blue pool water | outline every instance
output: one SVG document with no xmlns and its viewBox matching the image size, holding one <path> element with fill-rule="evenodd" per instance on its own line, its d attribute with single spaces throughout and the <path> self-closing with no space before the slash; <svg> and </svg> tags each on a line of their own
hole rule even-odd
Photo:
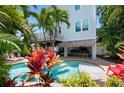
<svg viewBox="0 0 124 93">
<path fill-rule="evenodd" d="M 51 73 L 53 74 L 53 77 L 57 79 L 58 82 L 60 80 L 58 79 L 65 77 L 69 77 L 74 73 L 76 72 L 77 73 L 79 72 L 79 68 L 78 70 L 79 64 L 80 64 L 82 68 L 81 69 L 85 72 L 89 73 L 91 76 L 91 77 L 96 78 L 101 76 L 104 72 L 104 70 L 98 66 L 94 65 L 96 64 L 87 63 L 89 62 L 71 61 L 65 61 L 56 66 L 51 69 Z M 23 72 L 27 72 L 31 70 L 29 69 L 28 69 L 24 63 L 20 63 L 20 64 L 13 65 L 11 70 L 10 71 L 10 77 L 13 78 L 17 75 Z M 27 75 L 24 75 L 22 76 L 16 80 L 19 82 L 22 82 L 26 76 Z"/>
</svg>

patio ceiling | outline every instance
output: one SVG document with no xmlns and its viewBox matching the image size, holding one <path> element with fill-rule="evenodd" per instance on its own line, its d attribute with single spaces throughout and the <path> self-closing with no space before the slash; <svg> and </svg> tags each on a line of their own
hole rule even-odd
<svg viewBox="0 0 124 93">
<path fill-rule="evenodd" d="M 58 44 L 57 46 L 60 47 L 78 47 L 82 46 L 86 47 L 90 47 L 95 44 L 95 39 L 89 39 L 87 40 L 83 40 L 69 41 L 64 41 Z"/>
</svg>

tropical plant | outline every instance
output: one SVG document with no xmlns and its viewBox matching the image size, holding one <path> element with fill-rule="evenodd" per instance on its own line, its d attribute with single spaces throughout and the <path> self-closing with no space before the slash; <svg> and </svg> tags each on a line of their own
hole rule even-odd
<svg viewBox="0 0 124 93">
<path fill-rule="evenodd" d="M 37 20 L 38 21 L 37 25 L 38 27 L 43 29 L 43 33 L 45 45 L 45 47 L 47 47 L 46 36 L 45 34 L 46 26 L 49 26 L 47 25 L 48 23 L 48 19 L 49 21 L 47 10 L 46 8 L 42 8 L 42 11 L 41 9 L 40 14 L 36 13 L 33 14 L 33 15 Z"/>
<path fill-rule="evenodd" d="M 98 86 L 95 81 L 92 80 L 90 76 L 86 73 L 84 72 L 80 72 L 79 74 L 75 73 L 69 78 L 62 78 L 60 81 L 62 85 L 62 86 L 69 87 L 94 87 Z"/>
<path fill-rule="evenodd" d="M 17 37 L 11 34 L 1 33 L 0 34 L 0 54 L 11 51 L 15 49 L 19 51 L 20 53 L 21 49 L 20 48 L 16 43 L 20 41 Z"/>
<path fill-rule="evenodd" d="M 124 84 L 122 80 L 115 76 L 114 76 L 107 78 L 107 79 L 105 83 L 105 87 L 124 87 Z"/>
<path fill-rule="evenodd" d="M 30 16 L 34 14 L 34 12 L 33 12 L 28 8 L 32 6 L 22 6 L 16 5 L 10 6 L 6 5 L 8 6 L 0 6 L 0 12 L 1 12 L 0 17 L 1 21 L 0 19 L 1 24 L 0 25 L 1 29 L 0 27 L 0 32 L 5 33 L 11 34 L 22 39 L 20 40 L 21 42 L 18 41 L 16 44 L 17 45 L 21 48 L 22 51 L 21 52 L 22 56 L 24 53 L 24 55 L 29 54 L 32 49 L 32 46 L 30 45 L 34 44 L 36 46 L 38 42 L 36 37 L 34 33 L 34 29 L 32 29 L 38 25 L 36 24 L 29 24 L 28 20 L 26 19 Z M 36 7 L 35 5 L 34 7 Z"/>
<path fill-rule="evenodd" d="M 21 50 L 17 44 L 15 43 L 19 41 L 19 39 L 15 36 L 11 34 L 7 33 L 4 32 L 10 32 L 12 25 L 12 21 L 10 17 L 5 13 L 0 11 L 0 74 L 1 72 L 0 77 L 0 86 L 5 86 L 5 84 L 4 79 L 9 77 L 9 70 L 11 66 L 7 65 L 2 61 L 4 61 L 3 58 L 3 53 L 12 51 L 13 49 L 17 49 L 19 52 Z"/>
<path fill-rule="evenodd" d="M 50 44 L 53 48 L 54 50 L 55 43 L 55 39 L 57 35 L 58 30 L 59 32 L 60 26 L 62 23 L 68 24 L 67 25 L 68 29 L 70 25 L 69 21 L 68 12 L 65 10 L 59 9 L 57 6 L 53 5 L 51 6 L 47 9 L 46 8 L 42 8 L 42 11 L 41 9 L 40 14 L 34 13 L 33 16 L 37 19 L 38 23 L 38 26 L 41 28 L 43 28 L 43 32 L 45 45 L 47 48 L 46 38 L 45 33 L 48 32 L 50 36 Z"/>
<path fill-rule="evenodd" d="M 46 55 L 48 55 L 48 58 L 51 60 L 46 61 L 46 64 L 49 69 L 58 64 L 62 61 L 61 60 L 59 57 L 61 56 L 57 55 L 55 54 L 57 53 L 53 53 L 52 50 L 47 50 Z"/>
<path fill-rule="evenodd" d="M 60 62 L 55 58 L 56 56 L 57 55 L 53 52 L 55 51 L 49 50 L 46 51 L 46 50 L 42 48 L 41 50 L 37 48 L 38 49 L 36 49 L 32 52 L 31 56 L 26 56 L 26 57 L 29 61 L 30 62 L 26 63 L 26 66 L 32 71 L 28 72 L 25 72 L 21 73 L 14 78 L 14 80 L 19 77 L 25 74 L 27 74 L 27 76 L 25 80 L 24 81 L 21 86 L 25 86 L 23 85 L 31 79 L 31 76 L 33 76 L 37 81 L 38 79 L 38 83 L 36 85 L 46 86 L 50 86 L 50 83 L 54 82 L 54 78 L 53 80 L 52 75 L 50 72 L 50 69 L 54 66 Z M 47 71 L 44 75 L 44 70 L 43 72 L 41 71 L 47 67 L 48 69 Z M 56 61 L 58 62 L 55 62 Z"/>
<path fill-rule="evenodd" d="M 33 5 L 14 5 L 11 7 L 13 7 L 22 11 L 23 13 L 24 18 L 26 18 L 26 19 L 32 15 L 35 13 L 32 11 L 31 11 L 30 7 L 32 7 L 36 9 L 38 7 L 35 5 L 31 6 Z"/>
<path fill-rule="evenodd" d="M 16 49 L 21 50 L 17 44 L 15 43 L 20 41 L 19 38 L 18 38 L 15 36 L 11 34 L 10 35 L 11 31 L 9 34 L 9 30 L 10 32 L 12 29 L 11 30 L 12 24 L 13 23 L 11 19 L 8 15 L 3 12 L 0 11 L 0 49 L 1 51 L 8 50 L 11 48 L 15 47 Z M 14 47 L 9 47 L 12 46 Z"/>
<path fill-rule="evenodd" d="M 28 25 L 26 25 L 26 21 L 24 17 L 22 12 L 17 10 L 15 7 L 11 6 L 0 6 L 0 10 L 2 14 L 3 13 L 1 16 L 1 22 L 4 22 L 6 25 L 7 26 L 9 27 L 7 28 L 6 29 L 10 28 L 8 29 L 10 30 L 7 30 L 3 29 L 5 30 L 1 30 L 5 32 L 3 33 L 7 33 L 15 35 L 17 30 L 22 32 L 22 34 L 23 32 L 26 37 L 29 33 L 30 36 L 31 33 L 29 29 Z M 5 18 L 4 16 L 3 18 L 5 19 L 6 16 L 6 19 L 7 20 L 2 20 L 2 19 L 2 15 L 3 17 L 5 14 Z"/>
<path fill-rule="evenodd" d="M 27 24 L 22 12 L 14 6 L 0 6 L 0 58 L 3 58 L 3 53 L 10 52 L 12 52 L 14 50 L 18 50 L 19 53 L 23 48 L 22 48 L 25 44 L 26 43 L 22 43 L 22 42 L 16 35 L 19 30 L 24 37 L 24 39 L 28 37 L 28 38 L 32 36 L 32 31 L 31 33 L 30 28 Z M 7 78 L 7 82 L 8 82 L 9 76 L 9 72 L 10 66 L 6 65 L 3 61 L 5 60 L 1 59 L 3 60 L 0 60 L 0 74 L 1 72 L 0 79 L 0 85 L 3 86 L 4 86 L 5 82 L 4 82 Z M 11 81 L 10 79 L 9 82 Z"/>
<path fill-rule="evenodd" d="M 106 49 L 109 55 L 113 57 L 116 57 L 116 53 L 119 51 L 115 48 L 116 43 L 121 40 L 119 40 L 118 32 L 116 31 L 111 27 L 102 27 L 98 29 L 97 32 L 97 36 L 100 37 L 101 37 L 101 42 L 100 43 L 102 47 L 103 45 L 104 49 Z"/>
<path fill-rule="evenodd" d="M 116 43 L 121 42 L 119 41 L 123 41 L 124 35 L 123 31 L 124 21 L 123 22 L 124 16 L 123 17 L 124 13 L 124 6 L 113 6 L 107 5 L 109 6 L 98 6 L 97 13 L 99 17 L 99 20 L 101 24 L 101 26 L 98 30 L 97 33 L 98 37 L 99 37 L 103 38 L 101 39 L 101 43 L 110 54 L 110 55 L 115 57 L 117 52 L 119 51 L 115 48 Z"/>
<path fill-rule="evenodd" d="M 3 61 L 3 57 L 1 55 L 0 58 L 0 74 L 1 72 L 0 77 L 0 86 L 5 86 L 5 82 L 4 81 L 5 78 L 9 78 L 9 73 L 8 73 L 10 69 L 11 66 L 10 65 L 6 65 Z"/>
<path fill-rule="evenodd" d="M 53 50 L 55 45 L 55 40 L 57 33 L 59 30 L 62 23 L 65 23 L 69 29 L 70 25 L 69 18 L 68 16 L 68 12 L 65 10 L 63 10 L 54 5 L 53 5 L 51 6 L 50 6 L 48 10 L 49 12 L 50 17 L 53 21 L 52 25 L 53 23 L 53 28 L 52 32 L 53 36 L 52 46 Z"/>
<path fill-rule="evenodd" d="M 1 22 L 0 26 L 1 30 L 0 28 L 0 53 L 1 55 L 6 52 L 12 52 L 12 50 L 18 50 L 18 52 L 23 52 L 21 50 L 24 48 L 22 47 L 26 44 L 22 43 L 22 42 L 18 37 L 12 34 L 9 33 L 12 33 L 8 31 L 12 30 L 11 25 L 13 22 L 9 21 L 9 19 L 11 19 L 8 15 L 2 12 L 0 12 L 0 16 L 1 14 L 0 19 L 0 24 Z"/>
</svg>

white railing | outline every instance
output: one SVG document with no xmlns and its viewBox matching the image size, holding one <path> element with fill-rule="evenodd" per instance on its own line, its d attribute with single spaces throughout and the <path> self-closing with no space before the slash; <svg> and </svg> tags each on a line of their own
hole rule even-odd
<svg viewBox="0 0 124 93">
<path fill-rule="evenodd" d="M 36 36 L 37 37 L 39 41 L 44 41 L 44 37 L 43 33 L 37 33 Z M 57 33 L 55 40 L 62 41 L 63 37 L 60 33 Z M 46 39 L 48 42 L 50 40 L 50 36 L 49 33 L 45 33 Z M 52 39 L 53 41 L 53 38 Z"/>
</svg>

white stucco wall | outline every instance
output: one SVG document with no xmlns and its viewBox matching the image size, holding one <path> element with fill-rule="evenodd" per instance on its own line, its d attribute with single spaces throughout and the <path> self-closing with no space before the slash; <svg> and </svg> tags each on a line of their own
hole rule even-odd
<svg viewBox="0 0 124 93">
<path fill-rule="evenodd" d="M 81 6 L 80 10 L 75 11 L 74 9 L 74 5 L 60 5 L 57 7 L 64 9 L 68 11 L 69 15 L 69 17 L 71 25 L 69 29 L 66 28 L 68 27 L 64 24 L 63 23 L 62 27 L 61 31 L 62 29 L 61 34 L 63 37 L 64 37 L 62 41 L 66 41 L 81 40 L 92 39 L 96 39 L 96 11 L 95 13 L 96 9 L 95 6 L 91 5 L 81 5 Z M 75 32 L 75 22 L 85 20 L 85 19 L 88 20 L 89 25 L 89 29 L 90 30 L 86 31 Z"/>
</svg>

